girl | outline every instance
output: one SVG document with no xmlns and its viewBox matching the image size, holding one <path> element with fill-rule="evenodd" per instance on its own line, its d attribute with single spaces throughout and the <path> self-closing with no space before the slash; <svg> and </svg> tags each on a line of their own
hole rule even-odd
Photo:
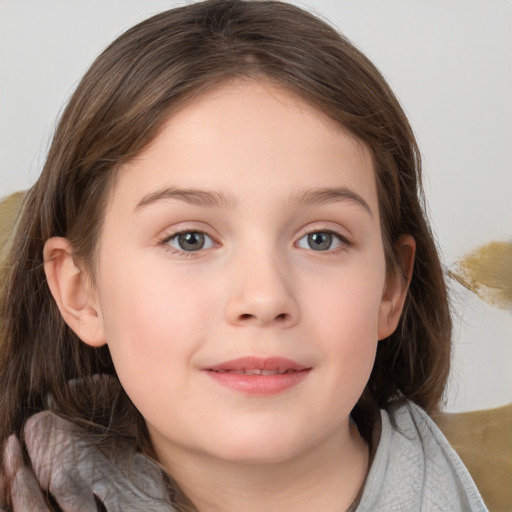
<svg viewBox="0 0 512 512">
<path fill-rule="evenodd" d="M 419 151 L 403 110 L 375 67 L 334 29 L 300 9 L 280 2 L 220 0 L 198 3 L 161 13 L 124 33 L 96 60 L 74 93 L 56 131 L 42 175 L 27 196 L 7 268 L 3 296 L 1 374 L 4 507 L 8 510 L 197 510 L 201 511 L 302 510 L 486 510 L 465 468 L 427 415 L 437 411 L 448 374 L 451 324 L 441 266 L 421 204 Z"/>
</svg>

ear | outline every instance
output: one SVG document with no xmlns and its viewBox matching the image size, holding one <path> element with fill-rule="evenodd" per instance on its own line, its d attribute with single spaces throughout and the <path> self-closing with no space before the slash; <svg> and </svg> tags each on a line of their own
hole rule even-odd
<svg viewBox="0 0 512 512">
<path fill-rule="evenodd" d="M 397 326 L 402 312 L 413 270 L 416 245 L 413 237 L 409 235 L 402 235 L 397 242 L 395 246 L 395 253 L 397 258 L 398 268 L 389 270 L 387 275 L 379 312 L 378 329 L 378 339 L 381 340 L 391 335 L 395 330 Z"/>
<path fill-rule="evenodd" d="M 87 276 L 77 265 L 74 259 L 71 245 L 66 238 L 54 237 L 47 241 L 44 248 L 44 267 L 49 287 L 64 320 L 80 339 L 90 346 L 99 347 L 106 343 L 99 299 L 96 292 Z"/>
</svg>

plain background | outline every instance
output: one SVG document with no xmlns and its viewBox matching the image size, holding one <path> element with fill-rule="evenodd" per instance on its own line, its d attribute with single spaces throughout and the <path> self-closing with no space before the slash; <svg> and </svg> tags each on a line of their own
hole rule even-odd
<svg viewBox="0 0 512 512">
<path fill-rule="evenodd" d="M 309 0 L 296 3 L 328 19 L 366 53 L 382 72 L 401 101 L 417 135 L 424 159 L 425 183 L 430 214 L 446 268 L 472 250 L 495 240 L 510 241 L 512 234 L 512 0 Z M 155 13 L 186 2 L 150 0 L 0 0 L 0 197 L 31 186 L 40 171 L 56 119 L 77 82 L 98 53 L 125 29 Z M 502 405 L 512 401 L 512 311 L 492 308 L 452 280 L 455 327 L 455 353 L 446 409 L 452 411 L 474 410 Z"/>
</svg>

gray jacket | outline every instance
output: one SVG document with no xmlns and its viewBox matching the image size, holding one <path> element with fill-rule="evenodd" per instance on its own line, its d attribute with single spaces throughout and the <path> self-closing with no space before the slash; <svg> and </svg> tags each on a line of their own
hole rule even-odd
<svg viewBox="0 0 512 512">
<path fill-rule="evenodd" d="M 400 407 L 381 412 L 382 427 L 380 439 L 359 503 L 355 510 L 361 512 L 483 512 L 487 509 L 469 473 L 456 453 L 430 417 L 421 408 L 409 402 Z"/>
</svg>

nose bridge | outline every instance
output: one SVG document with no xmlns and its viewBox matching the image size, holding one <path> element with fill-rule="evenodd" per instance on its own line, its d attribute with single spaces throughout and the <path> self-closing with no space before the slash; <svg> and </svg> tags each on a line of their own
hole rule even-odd
<svg viewBox="0 0 512 512">
<path fill-rule="evenodd" d="M 260 241 L 245 249 L 241 247 L 233 254 L 231 284 L 231 293 L 226 306 L 226 317 L 230 323 L 239 324 L 254 324 L 262 326 L 274 323 L 284 326 L 291 326 L 298 320 L 299 312 L 298 304 L 293 289 L 293 282 L 288 263 L 277 247 L 267 239 L 264 243 Z"/>
</svg>

